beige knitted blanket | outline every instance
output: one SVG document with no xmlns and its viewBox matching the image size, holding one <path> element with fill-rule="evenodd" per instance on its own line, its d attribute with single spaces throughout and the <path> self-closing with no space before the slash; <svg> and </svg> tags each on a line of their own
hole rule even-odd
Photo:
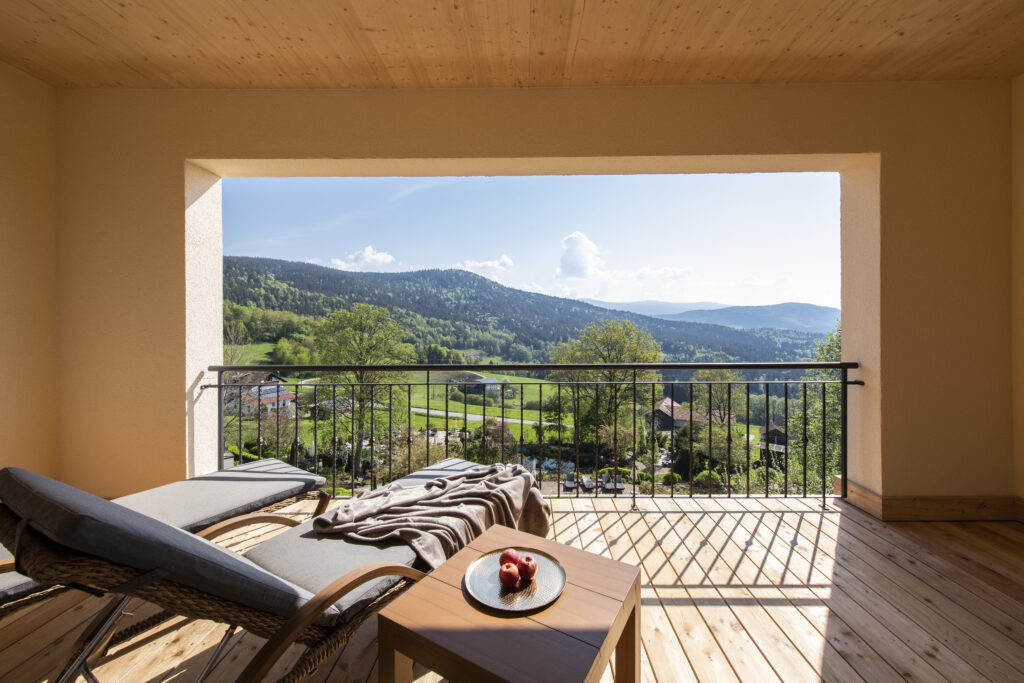
<svg viewBox="0 0 1024 683">
<path fill-rule="evenodd" d="M 362 495 L 315 519 L 313 528 L 320 534 L 339 534 L 351 541 L 374 543 L 394 538 L 407 542 L 422 560 L 434 569 L 491 525 L 498 524 L 545 537 L 550 525 L 550 508 L 533 476 L 519 465 L 493 465 L 474 469 L 430 481 L 423 486 L 407 487 L 397 483 Z"/>
</svg>

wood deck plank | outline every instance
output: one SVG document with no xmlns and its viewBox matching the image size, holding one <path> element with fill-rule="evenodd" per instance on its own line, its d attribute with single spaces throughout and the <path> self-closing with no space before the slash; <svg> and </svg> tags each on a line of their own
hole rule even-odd
<svg viewBox="0 0 1024 683">
<path fill-rule="evenodd" d="M 820 677 L 828 681 L 963 680 L 1024 680 L 1024 525 L 1011 522 L 884 523 L 842 501 L 830 501 L 831 511 L 820 511 L 820 501 L 796 499 L 638 499 L 640 510 L 630 510 L 630 498 L 579 496 L 552 500 L 552 540 L 642 567 L 641 673 L 645 681 L 811 680 Z M 67 657 L 69 645 L 102 601 L 79 593 L 67 593 L 9 616 L 0 623 L 0 679 L 46 681 Z M 100 680 L 193 681 L 225 628 L 212 622 L 177 618 L 118 646 L 94 664 Z M 345 650 L 326 661 L 310 680 L 314 683 L 376 680 L 376 625 L 371 619 Z M 264 641 L 247 634 L 236 634 L 211 680 L 232 679 Z M 281 527 L 259 525 L 234 531 L 219 542 L 242 551 L 281 531 Z M 278 512 L 305 519 L 316 501 L 303 501 Z M 302 652 L 295 646 L 274 671 L 281 674 Z M 419 683 L 436 683 L 441 679 L 418 666 Z M 155 609 L 153 605 L 131 606 L 138 619 Z M 611 683 L 611 666 L 601 680 Z"/>
<path fill-rule="evenodd" d="M 765 540 L 761 531 L 760 539 L 778 559 L 794 566 L 796 573 L 809 575 L 809 588 L 818 597 L 850 628 L 851 633 L 859 637 L 902 677 L 907 679 L 934 680 L 943 677 L 931 664 L 931 652 L 924 647 L 914 648 L 914 641 L 907 642 L 888 626 L 869 595 L 859 591 L 857 581 L 844 573 L 835 576 L 831 557 L 816 551 L 806 538 L 801 538 L 801 533 L 778 513 L 768 509 L 756 499 L 737 501 L 756 513 L 765 523 L 765 527 L 773 530 L 771 537 Z"/>
<path fill-rule="evenodd" d="M 864 680 L 841 655 L 824 635 L 828 631 L 820 631 L 775 583 L 786 581 L 786 567 L 758 544 L 749 539 L 741 544 L 743 522 L 748 513 L 733 505 L 731 511 L 715 498 L 705 505 L 717 505 L 719 510 L 735 523 L 723 538 L 708 537 L 709 542 L 721 548 L 723 559 L 733 564 L 734 575 L 749 596 L 760 604 L 817 674 L 830 681 L 860 681 Z M 879 681 L 883 672 L 873 671 L 871 681 Z M 718 528 L 717 532 L 720 536 L 725 531 Z"/>
<path fill-rule="evenodd" d="M 956 652 L 954 648 L 961 650 L 969 646 L 954 624 L 936 616 L 926 605 L 859 558 L 856 554 L 840 546 L 827 532 L 828 514 L 817 511 L 794 511 L 781 499 L 753 499 L 757 503 L 778 515 L 786 525 L 793 529 L 819 554 L 820 561 L 833 565 L 832 582 L 877 617 L 897 639 L 902 640 L 916 652 L 923 653 L 937 673 L 947 677 L 952 676 L 959 680 L 977 680 L 985 678 L 971 662 Z M 990 663 L 994 667 L 999 664 L 986 657 L 981 666 Z M 796 548 L 808 552 L 798 544 Z"/>
<path fill-rule="evenodd" d="M 842 501 L 833 501 L 843 514 L 843 520 L 868 529 L 878 538 L 883 539 L 888 543 L 888 548 L 895 548 L 902 552 L 902 566 L 918 571 L 926 568 L 928 577 L 945 577 L 972 594 L 981 598 L 1007 617 L 1009 622 L 998 614 L 990 622 L 999 627 L 1018 642 L 1024 643 L 1021 627 L 1024 623 L 1024 603 L 1019 602 L 982 579 L 974 572 L 967 571 L 957 563 L 932 551 L 913 536 L 904 532 L 898 525 L 882 522 L 853 506 Z"/>
<path fill-rule="evenodd" d="M 882 539 L 871 539 L 866 542 L 845 530 L 848 525 L 844 523 L 841 527 L 825 516 L 820 516 L 819 523 L 826 536 L 835 541 L 831 555 L 839 565 L 855 573 L 888 599 L 893 606 L 901 609 L 917 623 L 924 625 L 928 632 L 975 669 L 993 680 L 1024 679 L 1024 647 L 981 619 L 969 609 L 947 596 L 956 592 L 956 585 L 942 577 L 937 577 L 934 584 L 923 580 L 919 574 L 910 572 L 876 550 Z M 811 512 L 802 502 L 782 499 L 782 505 L 796 513 Z M 972 600 L 967 605 L 980 609 L 984 608 L 984 601 Z M 917 599 L 901 600 L 901 593 Z"/>
<path fill-rule="evenodd" d="M 699 564 L 695 562 L 689 552 L 677 544 L 672 548 L 662 547 L 655 531 L 647 524 L 645 511 L 629 511 L 630 500 L 616 501 L 628 534 L 657 586 L 681 584 L 713 635 L 722 653 L 739 679 L 764 681 L 779 680 L 774 670 L 758 648 L 754 639 L 735 612 L 723 599 L 718 589 Z M 639 499 L 638 505 L 645 504 Z"/>
<path fill-rule="evenodd" d="M 593 502 L 613 559 L 641 567 L 641 598 L 642 602 L 641 635 L 656 680 L 664 682 L 679 681 L 698 681 L 685 652 L 647 572 L 625 534 L 625 529 L 612 501 L 601 499 Z"/>
</svg>

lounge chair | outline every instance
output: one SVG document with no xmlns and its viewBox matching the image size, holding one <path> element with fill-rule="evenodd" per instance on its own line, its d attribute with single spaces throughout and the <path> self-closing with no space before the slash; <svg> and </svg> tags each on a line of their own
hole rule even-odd
<svg viewBox="0 0 1024 683">
<path fill-rule="evenodd" d="M 616 489 L 615 485 L 611 479 L 610 475 L 606 474 L 601 474 L 602 489 L 603 493 L 615 493 Z"/>
<path fill-rule="evenodd" d="M 615 490 L 620 492 L 625 490 L 625 484 L 622 478 L 622 476 L 617 474 L 615 477 L 614 486 Z"/>
<path fill-rule="evenodd" d="M 114 499 L 118 504 L 189 532 L 196 532 L 228 519 L 270 507 L 323 486 L 327 482 L 324 478 L 273 459 L 264 459 L 232 468 L 195 477 Z M 14 571 L 12 555 L 0 546 L 0 617 L 50 595 L 49 586 L 41 585 Z M 315 515 L 323 513 L 331 497 L 322 491 Z"/>
<path fill-rule="evenodd" d="M 575 478 L 574 473 L 566 473 L 565 481 L 564 479 L 563 486 L 565 491 L 571 491 L 575 490 L 576 486 Z"/>
<path fill-rule="evenodd" d="M 581 477 L 581 485 L 585 491 L 590 492 L 594 490 L 595 486 L 593 479 L 589 476 L 585 475 Z"/>
<path fill-rule="evenodd" d="M 203 673 L 207 673 L 234 630 L 239 627 L 268 640 L 238 679 L 246 681 L 259 681 L 293 642 L 308 646 L 284 680 L 298 680 L 348 641 L 364 620 L 424 575 L 413 567 L 417 555 L 404 543 L 373 545 L 348 543 L 341 539 L 314 536 L 310 523 L 299 525 L 291 518 L 261 513 L 227 521 L 194 535 L 148 516 L 45 477 L 17 468 L 0 469 L 0 542 L 14 550 L 18 569 L 40 584 L 69 584 L 92 592 L 123 594 L 98 615 L 88 631 L 99 632 L 106 620 L 114 620 L 131 596 L 154 603 L 170 614 L 221 622 L 229 627 Z M 276 521 L 293 528 L 239 555 L 207 540 L 248 523 Z M 64 670 L 62 680 L 73 677 L 98 643 L 98 637 L 83 645 Z"/>
</svg>

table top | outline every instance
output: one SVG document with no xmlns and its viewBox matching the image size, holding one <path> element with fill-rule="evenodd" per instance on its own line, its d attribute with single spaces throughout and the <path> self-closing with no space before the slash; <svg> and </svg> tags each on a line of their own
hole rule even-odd
<svg viewBox="0 0 1024 683">
<path fill-rule="evenodd" d="M 534 680 L 585 680 L 599 678 L 602 671 L 593 671 L 598 663 L 607 661 L 629 616 L 639 601 L 639 568 L 509 528 L 494 525 L 467 546 L 381 611 L 380 616 L 396 625 L 402 633 L 402 650 L 417 660 L 417 647 L 440 649 L 473 679 Z M 566 586 L 562 595 L 549 607 L 524 615 L 510 615 L 481 606 L 465 594 L 461 581 L 468 566 L 482 554 L 507 547 L 539 548 L 557 558 L 566 571 Z"/>
</svg>

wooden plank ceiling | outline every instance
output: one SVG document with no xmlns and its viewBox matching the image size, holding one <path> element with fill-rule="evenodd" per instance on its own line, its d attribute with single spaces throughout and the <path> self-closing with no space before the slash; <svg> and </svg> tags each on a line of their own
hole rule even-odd
<svg viewBox="0 0 1024 683">
<path fill-rule="evenodd" d="M 0 60 L 61 87 L 294 88 L 496 87 L 929 80 L 1004 78 L 1024 73 L 1024 0 L 1005 0 L 627 0 L 5 0 L 0 3 Z"/>
</svg>

